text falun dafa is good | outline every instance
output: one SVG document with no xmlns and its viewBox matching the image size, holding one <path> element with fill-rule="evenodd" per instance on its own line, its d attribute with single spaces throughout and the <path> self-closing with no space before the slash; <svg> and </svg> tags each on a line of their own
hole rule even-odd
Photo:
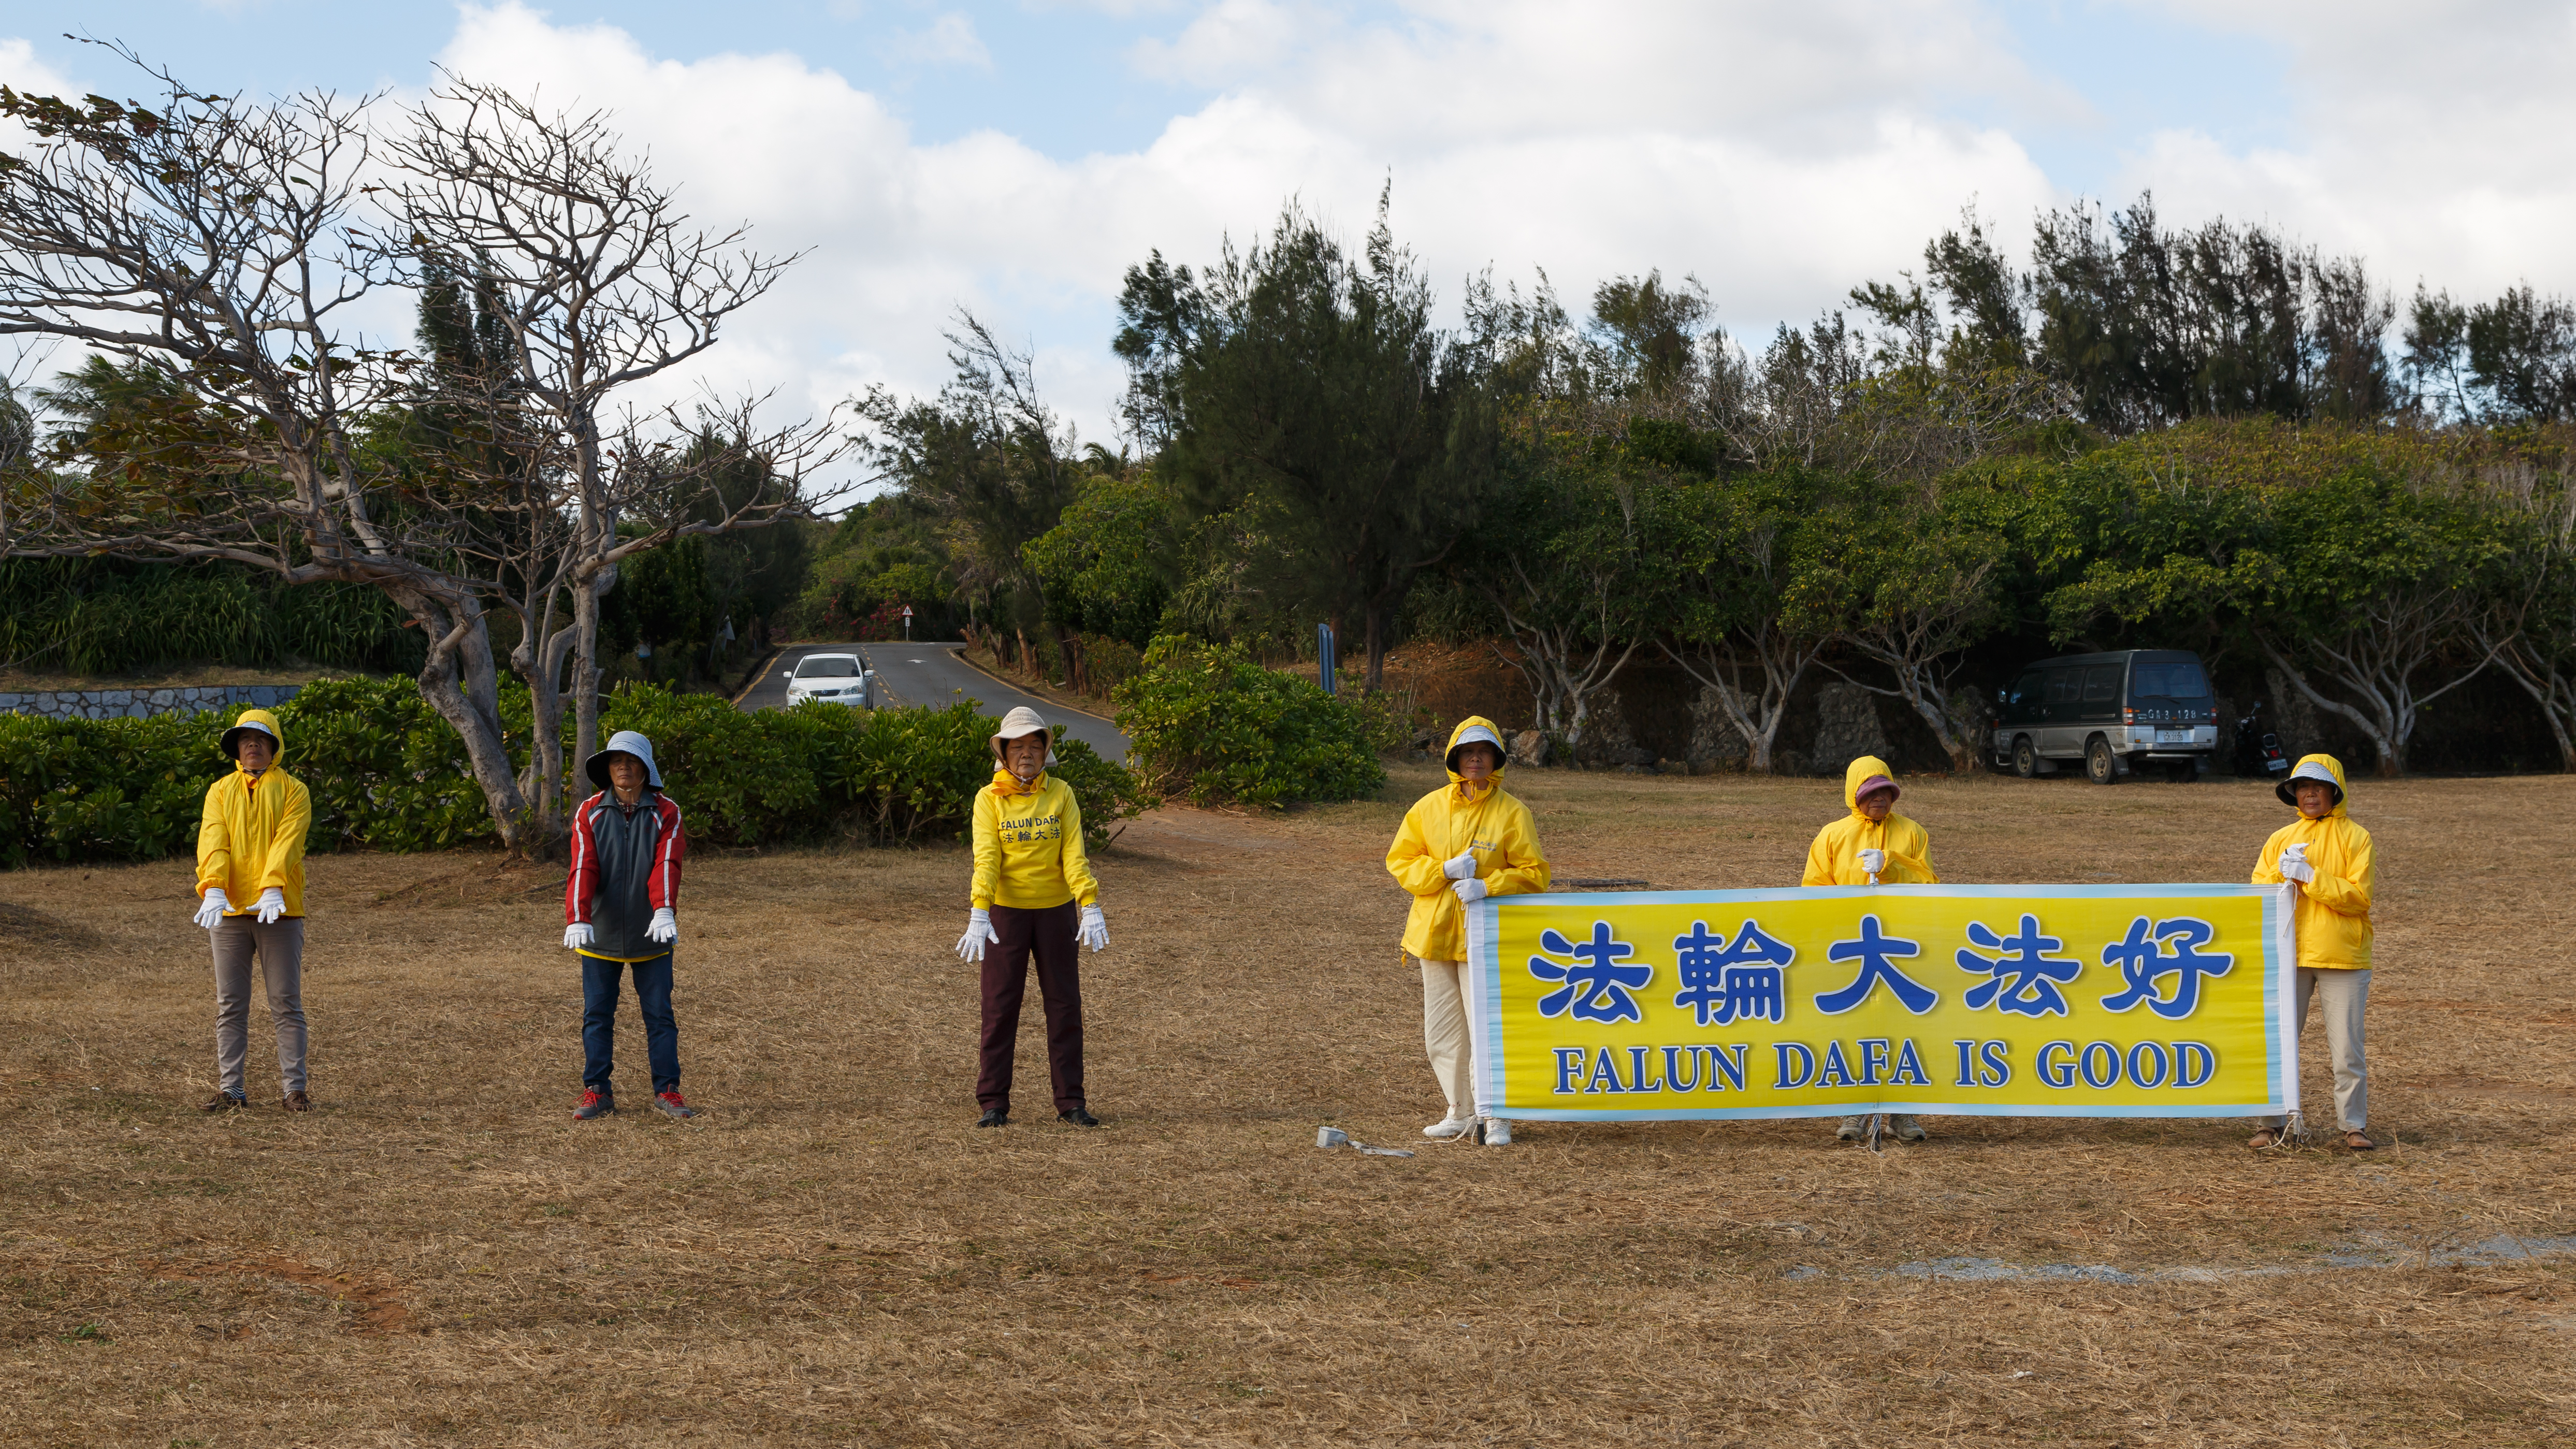
<svg viewBox="0 0 2576 1449">
<path fill-rule="evenodd" d="M 2106 886 L 1911 886 L 1491 896 L 1468 907 L 1470 1011 L 1480 1111 L 1506 1118 L 1576 1120 L 1755 1118 L 1889 1112 L 2127 1117 L 2279 1114 L 2296 1110 L 2295 1027 L 2288 1016 L 2295 959 L 2289 887 L 2174 884 Z"/>
</svg>

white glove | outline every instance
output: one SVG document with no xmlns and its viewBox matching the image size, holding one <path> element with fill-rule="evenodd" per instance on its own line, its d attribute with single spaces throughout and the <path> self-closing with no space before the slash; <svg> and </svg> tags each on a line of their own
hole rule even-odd
<svg viewBox="0 0 2576 1449">
<path fill-rule="evenodd" d="M 566 949 L 579 950 L 590 946 L 594 939 L 594 929 L 589 923 L 573 923 L 566 926 L 563 938 L 563 943 Z"/>
<path fill-rule="evenodd" d="M 998 945 L 1000 937 L 991 929 L 988 909 L 975 907 L 970 913 L 970 921 L 966 932 L 959 939 L 955 948 L 961 960 L 972 963 L 981 963 L 987 941 Z"/>
<path fill-rule="evenodd" d="M 1865 848 L 1858 852 L 1858 860 L 1864 871 L 1873 876 L 1880 874 L 1885 869 L 1886 853 L 1883 849 Z"/>
<path fill-rule="evenodd" d="M 1485 898 L 1489 893 L 1487 886 L 1482 880 L 1471 877 L 1454 882 L 1452 888 L 1462 903 L 1470 903 Z"/>
<path fill-rule="evenodd" d="M 285 904 L 281 888 L 272 887 L 264 890 L 255 903 L 258 921 L 262 924 L 274 923 L 284 912 Z"/>
<path fill-rule="evenodd" d="M 1095 953 L 1107 948 L 1109 941 L 1104 915 L 1096 904 L 1083 906 L 1081 910 L 1079 932 L 1081 943 Z"/>
<path fill-rule="evenodd" d="M 224 890 L 218 886 L 207 890 L 194 917 L 194 923 L 200 928 L 211 930 L 218 925 L 229 907 L 229 902 Z"/>
<path fill-rule="evenodd" d="M 2287 879 L 2305 884 L 2313 881 L 2315 868 L 2304 858 L 2303 847 L 2293 846 L 2283 854 L 2277 864 L 2278 871 Z"/>
<path fill-rule="evenodd" d="M 656 910 L 647 930 L 648 939 L 656 943 L 668 944 L 676 941 L 678 934 L 675 913 L 672 908 L 665 907 Z"/>
<path fill-rule="evenodd" d="M 1444 876 L 1453 881 L 1474 877 L 1477 873 L 1477 864 L 1472 849 L 1444 862 Z"/>
</svg>

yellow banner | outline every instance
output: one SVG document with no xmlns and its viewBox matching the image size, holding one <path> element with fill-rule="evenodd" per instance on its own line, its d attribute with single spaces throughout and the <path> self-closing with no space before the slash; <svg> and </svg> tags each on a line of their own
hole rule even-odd
<svg viewBox="0 0 2576 1449">
<path fill-rule="evenodd" d="M 2023 1116 L 2214 1117 L 2297 1111 L 2291 888 L 2180 884 L 2132 886 L 1907 886 L 1488 897 L 1467 907 L 1471 1014 L 1479 1111 L 1506 1119 L 1605 1120 L 1793 1117 L 1884 1112 Z"/>
</svg>

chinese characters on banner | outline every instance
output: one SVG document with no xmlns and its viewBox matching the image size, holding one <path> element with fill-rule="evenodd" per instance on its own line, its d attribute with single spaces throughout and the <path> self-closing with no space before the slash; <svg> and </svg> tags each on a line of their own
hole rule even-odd
<svg viewBox="0 0 2576 1449">
<path fill-rule="evenodd" d="M 2151 886 L 1922 886 L 1487 897 L 1469 907 L 1470 1008 L 1480 1110 L 1504 1118 L 1582 1120 L 1797 1117 L 1885 1111 L 2023 1116 L 2212 1117 L 2297 1111 L 2295 1027 L 2288 1019 L 2295 954 L 2287 887 L 2155 884 Z"/>
</svg>

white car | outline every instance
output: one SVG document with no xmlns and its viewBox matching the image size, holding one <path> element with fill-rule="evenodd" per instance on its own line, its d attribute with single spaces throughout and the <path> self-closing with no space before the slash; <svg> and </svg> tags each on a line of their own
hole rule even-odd
<svg viewBox="0 0 2576 1449">
<path fill-rule="evenodd" d="M 859 657 L 853 654 L 827 653 L 809 655 L 800 660 L 787 680 L 788 703 L 791 707 L 810 699 L 854 706 L 872 705 L 876 680 L 872 671 L 867 671 Z"/>
</svg>

